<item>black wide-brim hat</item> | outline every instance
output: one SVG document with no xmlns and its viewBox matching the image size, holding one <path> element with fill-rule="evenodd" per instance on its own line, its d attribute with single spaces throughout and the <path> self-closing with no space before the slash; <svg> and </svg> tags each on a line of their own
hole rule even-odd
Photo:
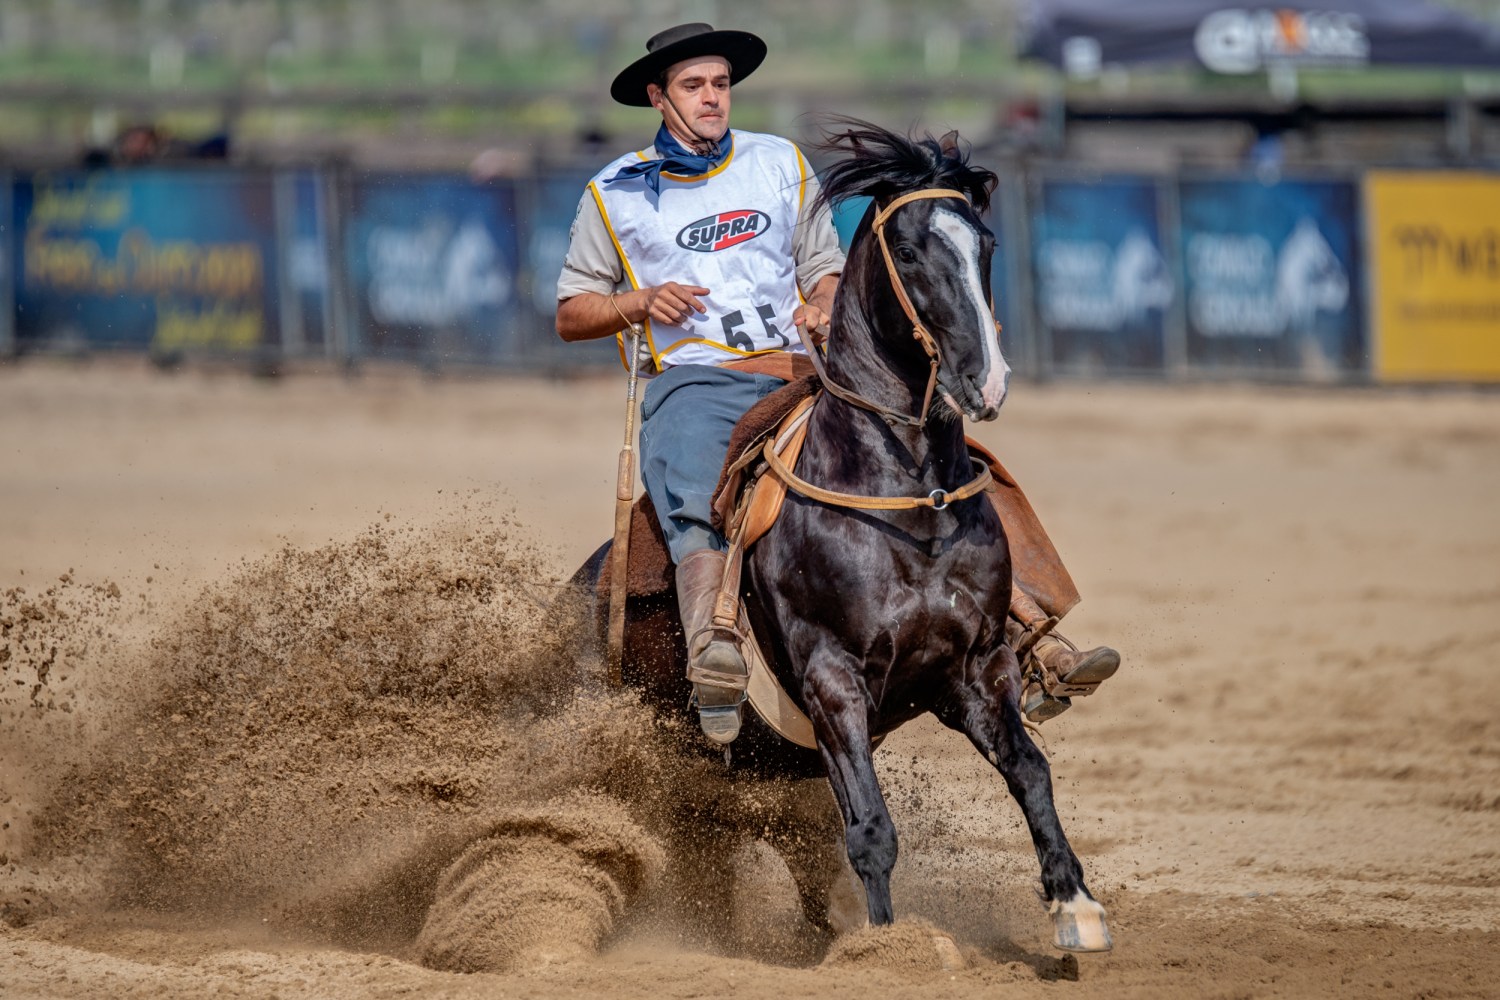
<svg viewBox="0 0 1500 1000">
<path fill-rule="evenodd" d="M 635 107 L 651 107 L 646 85 L 655 82 L 664 70 L 680 61 L 703 56 L 721 56 L 730 64 L 731 84 L 738 83 L 753 72 L 765 58 L 767 47 L 762 39 L 749 32 L 733 30 L 714 30 L 710 24 L 698 22 L 680 25 L 662 31 L 646 42 L 648 54 L 621 71 L 613 81 L 610 92 L 613 99 L 619 103 Z"/>
</svg>

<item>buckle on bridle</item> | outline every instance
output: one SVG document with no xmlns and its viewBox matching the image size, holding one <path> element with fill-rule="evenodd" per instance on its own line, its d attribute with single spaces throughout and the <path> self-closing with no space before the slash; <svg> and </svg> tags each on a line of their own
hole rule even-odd
<svg viewBox="0 0 1500 1000">
<path fill-rule="evenodd" d="M 929 494 L 929 498 L 932 502 L 932 509 L 938 511 L 945 509 L 949 506 L 949 503 L 941 499 L 946 496 L 946 491 L 941 489 L 935 489 Z"/>
</svg>

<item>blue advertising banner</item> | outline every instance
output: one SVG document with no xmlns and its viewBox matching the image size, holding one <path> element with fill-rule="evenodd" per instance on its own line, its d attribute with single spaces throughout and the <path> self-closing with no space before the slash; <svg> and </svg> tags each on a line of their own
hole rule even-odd
<svg viewBox="0 0 1500 1000">
<path fill-rule="evenodd" d="M 523 311 L 519 290 L 519 245 L 515 189 L 509 182 L 475 183 L 462 176 L 422 175 L 363 175 L 352 181 L 344 247 L 356 343 L 350 347 L 356 355 L 419 358 L 431 362 L 502 362 L 520 360 L 521 344 L 516 327 Z"/>
<path fill-rule="evenodd" d="M 297 170 L 277 174 L 278 227 L 281 234 L 285 278 L 282 291 L 283 341 L 288 351 L 293 353 L 322 354 L 330 350 L 334 338 L 332 310 L 334 296 L 330 272 L 335 267 L 328 178 L 313 170 Z"/>
<path fill-rule="evenodd" d="M 1174 282 L 1162 250 L 1156 182 L 1150 178 L 1106 177 L 1095 180 L 1042 179 L 1033 215 L 1032 240 L 1037 315 L 1050 349 L 1050 360 L 1057 370 L 1077 372 L 1104 370 L 1161 370 L 1165 356 L 1165 316 L 1175 296 Z"/>
<path fill-rule="evenodd" d="M 1357 186 L 1346 181 L 1285 179 L 1269 186 L 1250 179 L 1183 180 L 1179 195 L 1187 317 L 1187 359 L 1195 368 L 1293 371 L 1317 378 L 1365 369 L 1367 354 L 1362 301 L 1361 226 Z"/>
<path fill-rule="evenodd" d="M 842 250 L 847 254 L 854 234 L 871 203 L 871 198 L 861 196 L 846 199 L 834 204 L 832 211 L 833 220 Z"/>
<path fill-rule="evenodd" d="M 150 169 L 137 171 L 40 173 L 15 184 L 13 217 L 23 240 L 15 273 L 16 335 L 19 345 L 48 343 L 145 348 L 164 355 L 190 349 L 243 350 L 280 343 L 276 301 L 277 274 L 272 181 L 268 174 L 227 171 Z"/>
<path fill-rule="evenodd" d="M 7 173 L 0 173 L 0 357 L 14 352 L 14 318 L 15 314 L 14 291 L 14 275 L 18 246 L 15 236 L 14 216 L 11 203 L 13 190 L 12 176 Z"/>
<path fill-rule="evenodd" d="M 527 259 L 526 290 L 533 317 L 530 356 L 553 358 L 558 365 L 610 364 L 619 366 L 619 352 L 614 338 L 578 343 L 565 343 L 556 336 L 557 285 L 569 244 L 572 225 L 592 172 L 569 170 L 544 172 L 530 189 L 526 231 Z"/>
</svg>

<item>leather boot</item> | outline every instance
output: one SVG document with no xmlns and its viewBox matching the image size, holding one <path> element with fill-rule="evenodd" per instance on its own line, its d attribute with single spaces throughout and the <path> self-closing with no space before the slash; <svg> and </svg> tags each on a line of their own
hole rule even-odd
<svg viewBox="0 0 1500 1000">
<path fill-rule="evenodd" d="M 1018 657 L 1023 657 L 1040 638 L 1050 632 L 1058 624 L 1058 618 L 1049 615 L 1028 595 L 1013 583 L 1007 626 L 1007 639 Z"/>
<path fill-rule="evenodd" d="M 686 554 L 676 568 L 675 582 L 681 620 L 688 652 L 687 678 L 693 685 L 693 698 L 704 734 L 715 743 L 727 745 L 738 736 L 749 671 L 734 634 L 713 627 L 714 604 L 723 580 L 727 554 L 710 549 L 703 549 Z"/>
<path fill-rule="evenodd" d="M 1118 651 L 1104 645 L 1080 652 L 1069 640 L 1053 631 L 1037 639 L 1032 647 L 1021 700 L 1021 710 L 1029 721 L 1038 724 L 1056 716 L 1071 707 L 1073 697 L 1089 695 L 1118 670 L 1121 661 Z"/>
</svg>

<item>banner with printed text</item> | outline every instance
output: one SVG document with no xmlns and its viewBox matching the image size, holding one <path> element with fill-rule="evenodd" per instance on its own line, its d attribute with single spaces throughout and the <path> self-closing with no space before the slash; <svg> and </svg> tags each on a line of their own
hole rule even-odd
<svg viewBox="0 0 1500 1000">
<path fill-rule="evenodd" d="M 1313 378 L 1331 378 L 1365 371 L 1368 360 L 1362 297 L 1361 231 L 1358 186 L 1343 180 L 1285 179 L 1269 185 L 1249 178 L 1181 181 L 1179 199 L 1187 327 L 1187 359 L 1194 368 L 1233 371 L 1289 371 Z"/>
<path fill-rule="evenodd" d="M 359 176 L 352 182 L 344 251 L 355 322 L 356 354 L 411 358 L 433 363 L 503 363 L 521 360 L 521 339 L 516 328 L 523 308 L 518 286 L 520 256 L 515 189 L 508 181 L 474 182 L 462 176 L 377 174 Z"/>
<path fill-rule="evenodd" d="M 165 354 L 194 349 L 240 351 L 279 343 L 273 184 L 268 174 L 227 171 L 151 169 L 138 171 L 38 173 L 15 184 L 13 216 L 20 243 L 14 274 L 17 343 L 134 347 Z"/>
<path fill-rule="evenodd" d="M 1453 172 L 1374 172 L 1366 176 L 1365 186 L 1374 279 L 1371 298 L 1376 325 L 1374 370 L 1378 379 L 1389 380 L 1441 380 L 1500 381 L 1500 176 Z"/>
<path fill-rule="evenodd" d="M 1101 370 L 1160 370 L 1164 360 L 1164 326 L 1176 289 L 1161 244 L 1156 181 L 1145 177 L 1105 177 L 1094 180 L 1043 180 L 1032 213 L 1032 270 L 1037 298 L 1037 317 L 1050 348 L 1050 362 L 1065 372 L 1097 372 Z"/>
<path fill-rule="evenodd" d="M 536 358 L 551 357 L 561 366 L 618 363 L 619 354 L 614 337 L 579 343 L 564 343 L 556 336 L 557 286 L 570 242 L 572 226 L 592 173 L 579 170 L 545 172 L 529 187 L 525 226 L 526 266 L 523 277 L 533 317 L 529 330 L 528 355 Z"/>
<path fill-rule="evenodd" d="M 1106 177 L 1088 180 L 1042 180 L 1034 213 L 1032 239 L 1037 316 L 1051 344 L 1051 361 L 1059 370 L 1077 372 L 1104 370 L 1161 370 L 1164 362 L 1164 324 L 1175 293 L 1174 280 L 1163 253 L 1159 224 L 1157 182 L 1151 178 Z"/>
</svg>

